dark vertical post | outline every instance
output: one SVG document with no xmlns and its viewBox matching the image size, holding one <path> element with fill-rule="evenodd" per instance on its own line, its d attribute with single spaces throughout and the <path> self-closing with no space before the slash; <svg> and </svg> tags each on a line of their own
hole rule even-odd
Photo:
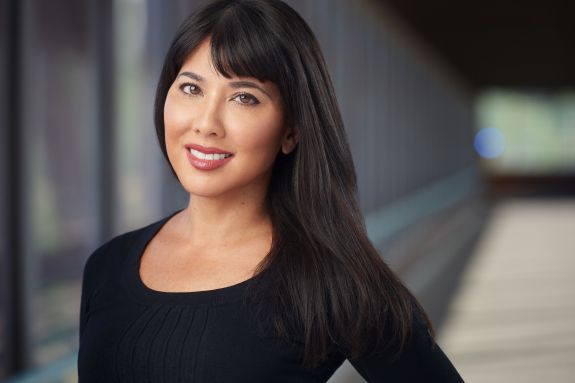
<svg viewBox="0 0 575 383">
<path fill-rule="evenodd" d="M 6 340 L 0 343 L 0 380 L 4 379 L 7 375 L 9 366 L 11 353 L 6 338 L 9 331 L 6 323 L 9 314 L 8 299 L 9 290 L 8 255 L 8 247 L 7 230 L 8 224 L 6 215 L 8 204 L 8 190 L 9 186 L 7 177 L 8 171 L 7 141 L 8 127 L 8 105 L 9 93 L 7 87 L 3 86 L 0 91 L 0 197 L 0 339 Z M 10 38 L 8 20 L 9 22 L 9 1 L 5 0 L 0 0 L 0 58 L 0 84 L 6 84 L 8 79 L 8 64 L 6 59 L 9 53 L 9 40 Z"/>
<path fill-rule="evenodd" d="M 5 374 L 8 376 L 23 370 L 26 366 L 27 344 L 27 330 L 24 324 L 25 303 L 22 298 L 23 288 L 23 272 L 22 267 L 24 263 L 21 246 L 22 240 L 21 200 L 22 168 L 20 159 L 21 105 L 20 79 L 21 57 L 21 2 L 16 0 L 2 1 L 2 18 L 0 23 L 2 30 L 2 55 L 5 59 L 2 68 L 2 103 L 5 109 L 2 114 L 2 129 L 1 152 L 3 157 L 1 162 L 5 176 L 2 186 L 4 198 L 2 207 L 5 213 L 1 215 L 2 222 L 3 252 L 2 258 L 6 265 L 2 276 L 7 279 L 1 282 L 6 289 L 4 295 L 6 312 L 5 328 L 1 331 L 7 335 L 4 344 L 6 361 Z"/>
</svg>

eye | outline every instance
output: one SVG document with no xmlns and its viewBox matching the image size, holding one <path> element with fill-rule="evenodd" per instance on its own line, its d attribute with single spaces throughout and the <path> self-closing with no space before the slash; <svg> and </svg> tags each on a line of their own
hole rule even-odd
<svg viewBox="0 0 575 383">
<path fill-rule="evenodd" d="M 251 106 L 256 105 L 260 103 L 258 99 L 254 96 L 250 94 L 246 93 L 242 93 L 233 98 L 234 99 L 238 99 L 240 104 L 246 105 L 247 106 Z"/>
<path fill-rule="evenodd" d="M 195 84 L 187 83 L 183 83 L 185 84 L 181 84 L 179 87 L 181 91 L 188 95 L 194 95 L 200 93 L 200 89 Z"/>
</svg>

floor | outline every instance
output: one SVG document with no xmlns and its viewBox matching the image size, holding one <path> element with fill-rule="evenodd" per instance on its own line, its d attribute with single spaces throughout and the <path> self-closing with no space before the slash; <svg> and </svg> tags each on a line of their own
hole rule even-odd
<svg viewBox="0 0 575 383">
<path fill-rule="evenodd" d="M 461 286 L 450 308 L 448 317 L 438 336 L 438 342 L 452 361 L 466 382 L 490 383 L 495 382 L 550 383 L 575 382 L 575 199 L 509 199 L 497 205 L 473 257 L 463 276 Z"/>
</svg>

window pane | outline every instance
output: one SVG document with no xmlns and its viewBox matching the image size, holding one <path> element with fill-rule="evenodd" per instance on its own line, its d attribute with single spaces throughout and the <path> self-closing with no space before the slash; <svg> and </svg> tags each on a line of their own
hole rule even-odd
<svg viewBox="0 0 575 383">
<path fill-rule="evenodd" d="M 163 185 L 160 179 L 161 169 L 164 165 L 153 124 L 153 107 L 155 88 L 155 79 L 148 78 L 147 65 L 152 54 L 146 44 L 147 16 L 146 2 L 139 1 L 115 0 L 114 4 L 115 54 L 116 59 L 115 76 L 116 119 L 115 124 L 116 159 L 115 171 L 117 190 L 117 205 L 115 233 L 123 232 L 151 222 L 161 215 L 161 207 L 160 192 Z M 168 7 L 165 3 L 157 4 L 162 7 Z"/>
<path fill-rule="evenodd" d="M 90 24 L 85 3 L 74 0 L 61 0 L 57 2 L 27 1 L 22 8 L 23 42 L 22 100 L 21 98 L 23 132 L 21 154 L 24 165 L 24 244 L 26 292 L 25 297 L 29 300 L 27 324 L 31 341 L 30 364 L 39 366 L 76 353 L 78 345 L 77 333 L 82 265 L 95 244 L 97 231 L 97 210 L 96 157 L 97 129 L 94 125 L 97 87 L 94 77 L 91 41 L 88 34 Z"/>
</svg>

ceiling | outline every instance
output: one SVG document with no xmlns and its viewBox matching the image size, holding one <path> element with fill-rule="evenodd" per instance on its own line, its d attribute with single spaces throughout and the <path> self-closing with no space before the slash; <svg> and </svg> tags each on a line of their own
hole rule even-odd
<svg viewBox="0 0 575 383">
<path fill-rule="evenodd" d="M 532 87 L 553 90 L 575 86 L 575 0 L 547 0 L 543 1 L 527 0 L 520 1 L 506 0 L 381 0 L 393 8 L 396 12 L 422 39 L 439 53 L 477 88 L 496 86 L 501 87 Z"/>
</svg>

